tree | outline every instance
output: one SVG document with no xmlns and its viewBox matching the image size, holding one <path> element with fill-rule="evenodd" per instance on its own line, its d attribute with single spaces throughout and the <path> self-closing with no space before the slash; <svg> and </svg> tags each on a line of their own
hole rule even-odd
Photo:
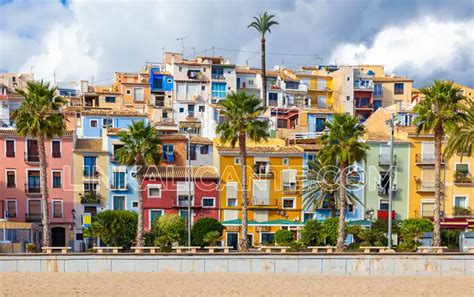
<svg viewBox="0 0 474 297">
<path fill-rule="evenodd" d="M 319 222 L 316 220 L 310 220 L 305 222 L 305 226 L 303 228 L 301 232 L 301 237 L 300 239 L 303 244 L 307 246 L 320 246 L 324 243 L 326 236 L 325 232 L 324 231 L 323 224 Z"/>
<path fill-rule="evenodd" d="M 348 187 L 347 180 L 347 172 L 352 164 L 366 160 L 368 147 L 370 146 L 360 140 L 364 133 L 364 128 L 360 121 L 359 117 L 352 116 L 347 114 L 335 114 L 333 120 L 325 124 L 330 131 L 321 137 L 323 148 L 320 153 L 321 161 L 327 164 L 337 164 L 338 168 L 339 190 L 340 203 L 339 212 L 339 228 L 337 243 L 336 247 L 338 251 L 342 251 L 345 238 L 345 217 L 347 201 L 347 191 Z"/>
<path fill-rule="evenodd" d="M 42 246 L 51 246 L 51 239 L 48 200 L 48 187 L 47 174 L 48 166 L 45 148 L 45 138 L 51 139 L 54 135 L 61 137 L 65 129 L 65 119 L 60 110 L 64 102 L 62 98 L 55 95 L 56 91 L 55 87 L 49 89 L 49 84 L 42 81 L 29 81 L 25 90 L 21 89 L 17 90 L 18 94 L 24 98 L 20 108 L 13 112 L 12 118 L 16 123 L 16 130 L 18 134 L 24 137 L 29 136 L 37 140 L 40 171 L 40 184 L 42 199 L 41 198 L 42 210 L 42 223 L 43 231 Z"/>
<path fill-rule="evenodd" d="M 224 144 L 229 143 L 233 149 L 238 142 L 240 154 L 241 177 L 242 189 L 242 224 L 239 250 L 246 253 L 248 249 L 247 233 L 248 213 L 247 188 L 247 179 L 246 172 L 247 168 L 246 161 L 247 154 L 246 147 L 246 140 L 249 139 L 258 142 L 268 139 L 268 122 L 259 119 L 260 113 L 266 109 L 263 107 L 259 107 L 261 100 L 252 95 L 248 95 L 243 92 L 236 93 L 232 92 L 221 104 L 223 108 L 220 113 L 226 118 L 226 121 L 218 125 L 216 131 L 219 135 L 220 141 Z"/>
<path fill-rule="evenodd" d="M 419 239 L 422 237 L 425 232 L 429 232 L 433 230 L 433 224 L 428 220 L 424 218 L 412 218 L 401 221 L 400 232 L 402 243 L 397 247 L 401 250 L 408 251 L 416 251 L 417 247 L 420 243 Z"/>
<path fill-rule="evenodd" d="M 462 153 L 461 154 L 461 159 L 465 154 L 470 156 L 472 149 L 472 145 L 474 141 L 474 99 L 466 98 L 467 105 L 464 111 L 466 115 L 461 119 L 459 124 L 450 135 L 446 148 L 444 152 L 446 160 L 448 159 L 458 152 Z"/>
<path fill-rule="evenodd" d="M 271 27 L 275 25 L 279 25 L 279 23 L 272 19 L 276 16 L 270 15 L 266 12 L 262 12 L 264 13 L 260 13 L 258 17 L 253 17 L 254 21 L 249 24 L 247 28 L 252 28 L 256 29 L 261 36 L 261 56 L 262 78 L 263 95 L 262 98 L 263 102 L 263 106 L 266 107 L 267 103 L 267 96 L 266 91 L 267 91 L 266 68 L 266 63 L 265 36 L 266 32 L 271 33 Z"/>
<path fill-rule="evenodd" d="M 184 220 L 180 216 L 176 214 L 165 214 L 159 218 L 157 226 L 157 237 L 154 243 L 159 246 L 162 251 L 170 251 L 174 243 L 182 244 L 186 237 L 186 232 Z"/>
<path fill-rule="evenodd" d="M 281 229 L 275 232 L 275 241 L 276 245 L 281 246 L 287 246 L 294 242 L 294 238 L 292 232 L 286 229 Z"/>
<path fill-rule="evenodd" d="M 161 142 L 158 138 L 155 130 L 150 124 L 146 124 L 142 121 L 137 121 L 128 126 L 128 131 L 120 131 L 119 135 L 120 139 L 124 146 L 116 151 L 120 163 L 136 167 L 136 175 L 138 195 L 138 221 L 136 237 L 136 246 L 139 247 L 143 246 L 144 238 L 143 207 L 142 184 L 144 175 L 148 167 L 152 165 L 158 165 L 161 160 L 161 156 L 159 148 Z"/>
<path fill-rule="evenodd" d="M 132 244 L 133 239 L 136 235 L 138 216 L 136 212 L 123 210 L 106 210 L 96 215 L 92 223 L 85 231 L 85 237 L 92 236 L 95 238 L 100 238 L 102 242 L 109 246 L 119 246 L 129 248 Z"/>
<path fill-rule="evenodd" d="M 434 133 L 435 149 L 434 147 L 435 159 L 435 174 L 434 178 L 435 186 L 435 199 L 433 241 L 433 246 L 440 246 L 441 242 L 440 231 L 441 185 L 442 141 L 446 134 L 455 131 L 464 117 L 462 111 L 464 107 L 461 102 L 466 98 L 461 93 L 461 89 L 454 86 L 452 82 L 446 81 L 435 81 L 431 86 L 420 89 L 421 93 L 426 97 L 414 107 L 414 112 L 418 114 L 413 123 L 417 126 L 417 133 Z"/>
<path fill-rule="evenodd" d="M 221 232 L 217 231 L 209 231 L 203 238 L 203 242 L 209 246 L 215 246 L 219 245 L 222 234 Z"/>
<path fill-rule="evenodd" d="M 213 218 L 200 218 L 193 226 L 191 231 L 192 241 L 193 246 L 205 246 L 204 238 L 209 232 L 216 231 L 219 233 L 219 237 L 221 236 L 224 229 L 223 225 L 220 222 Z"/>
<path fill-rule="evenodd" d="M 319 157 L 313 161 L 308 161 L 308 166 L 309 168 L 303 190 L 304 209 L 310 209 L 314 212 L 318 208 L 323 208 L 323 205 L 327 204 L 331 213 L 331 217 L 335 217 L 337 209 L 339 209 L 341 202 L 338 177 L 338 167 L 334 165 L 322 163 Z M 357 203 L 362 204 L 362 202 L 355 196 L 351 190 L 356 190 L 356 185 L 351 183 L 347 185 L 347 189 L 346 194 L 350 202 L 354 205 Z"/>
</svg>

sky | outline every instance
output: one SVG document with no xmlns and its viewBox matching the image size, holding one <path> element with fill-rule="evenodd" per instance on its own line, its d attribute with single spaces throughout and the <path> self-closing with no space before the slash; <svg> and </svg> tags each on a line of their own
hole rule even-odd
<svg viewBox="0 0 474 297">
<path fill-rule="evenodd" d="M 450 79 L 474 88 L 474 0 L 370 0 L 182 0 L 166 1 L 82 0 L 0 0 L 0 72 L 33 72 L 36 79 L 51 80 L 55 72 L 57 81 L 92 80 L 96 83 L 106 85 L 112 82 L 113 73 L 117 71 L 138 71 L 147 62 L 161 62 L 163 50 L 181 52 L 184 44 L 184 57 L 192 58 L 194 54 L 223 56 L 236 64 L 260 67 L 260 37 L 255 30 L 247 27 L 254 16 L 263 11 L 273 14 L 280 25 L 273 27 L 267 37 L 267 67 L 280 66 L 297 69 L 303 66 L 326 65 L 383 64 L 387 73 L 414 78 L 416 87 L 424 86 L 436 79 Z"/>
</svg>

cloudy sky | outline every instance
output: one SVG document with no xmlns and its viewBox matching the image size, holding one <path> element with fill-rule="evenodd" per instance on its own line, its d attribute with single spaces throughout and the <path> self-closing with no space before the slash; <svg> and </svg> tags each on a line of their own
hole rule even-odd
<svg viewBox="0 0 474 297">
<path fill-rule="evenodd" d="M 147 61 L 161 61 L 163 50 L 181 52 L 183 43 L 176 39 L 184 37 L 184 54 L 192 59 L 193 53 L 224 56 L 236 63 L 259 67 L 260 62 L 259 49 L 259 37 L 253 29 L 246 29 L 252 17 L 263 10 L 275 15 L 280 23 L 267 38 L 267 65 L 283 65 L 297 69 L 304 65 L 350 64 L 365 63 L 386 65 L 386 72 L 414 78 L 417 86 L 425 85 L 434 79 L 452 79 L 474 88 L 474 0 L 405 0 L 391 1 L 377 0 L 369 1 L 347 0 L 194 0 L 155 1 L 55 0 L 0 0 L 0 72 L 34 72 L 36 78 L 50 78 L 54 71 L 58 80 L 92 79 L 101 84 L 110 84 L 114 71 L 137 71 Z"/>
</svg>

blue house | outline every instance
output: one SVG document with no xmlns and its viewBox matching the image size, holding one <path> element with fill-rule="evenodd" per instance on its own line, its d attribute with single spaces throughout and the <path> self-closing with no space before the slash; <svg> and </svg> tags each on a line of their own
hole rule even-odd
<svg viewBox="0 0 474 297">
<path fill-rule="evenodd" d="M 151 92 L 161 92 L 172 91 L 173 89 L 173 76 L 163 73 L 159 67 L 152 67 L 150 68 L 150 72 L 149 83 L 151 88 Z"/>
<path fill-rule="evenodd" d="M 120 111 L 98 110 L 91 110 L 89 111 L 83 111 L 81 117 L 81 126 L 77 130 L 77 134 L 79 138 L 100 138 L 104 137 L 103 133 L 104 129 L 111 128 L 126 128 L 134 122 L 141 121 L 147 121 L 147 115 L 136 112 L 130 111 Z"/>
<path fill-rule="evenodd" d="M 330 113 L 307 113 L 308 132 L 323 132 L 325 128 L 324 122 L 332 120 L 334 114 Z"/>
</svg>

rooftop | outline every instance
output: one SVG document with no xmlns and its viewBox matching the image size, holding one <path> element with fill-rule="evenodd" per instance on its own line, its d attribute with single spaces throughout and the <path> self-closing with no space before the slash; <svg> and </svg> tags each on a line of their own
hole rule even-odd
<svg viewBox="0 0 474 297">
<path fill-rule="evenodd" d="M 386 77 L 374 77 L 373 80 L 375 82 L 413 82 L 413 80 L 408 78 L 393 76 L 395 77 L 388 76 L 384 76 Z"/>
<path fill-rule="evenodd" d="M 186 166 L 161 166 L 157 167 L 153 166 L 153 167 L 148 168 L 144 178 L 170 178 L 183 179 L 187 177 L 188 173 Z M 219 175 L 216 169 L 212 166 L 202 166 L 198 167 L 192 167 L 191 174 L 194 179 L 218 179 Z"/>
<path fill-rule="evenodd" d="M 74 152 L 102 152 L 102 139 L 77 139 L 75 145 Z"/>
<path fill-rule="evenodd" d="M 0 128 L 0 136 L 21 136 L 19 135 L 18 135 L 15 128 Z M 62 136 L 65 137 L 70 137 L 74 134 L 74 130 L 65 130 Z"/>
</svg>

